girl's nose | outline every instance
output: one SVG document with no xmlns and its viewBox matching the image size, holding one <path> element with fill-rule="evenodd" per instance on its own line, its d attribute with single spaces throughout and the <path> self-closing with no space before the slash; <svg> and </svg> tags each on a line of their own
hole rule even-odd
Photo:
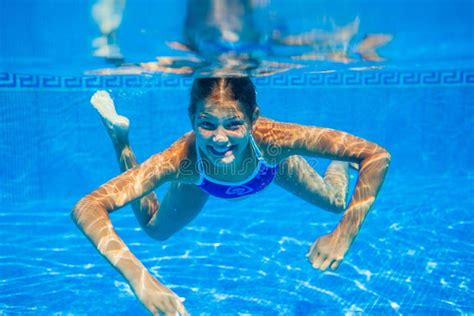
<svg viewBox="0 0 474 316">
<path fill-rule="evenodd" d="M 227 142 L 228 138 L 225 131 L 224 132 L 224 128 L 220 127 L 219 127 L 215 130 L 215 134 L 213 136 L 213 141 L 217 143 L 222 143 Z"/>
</svg>

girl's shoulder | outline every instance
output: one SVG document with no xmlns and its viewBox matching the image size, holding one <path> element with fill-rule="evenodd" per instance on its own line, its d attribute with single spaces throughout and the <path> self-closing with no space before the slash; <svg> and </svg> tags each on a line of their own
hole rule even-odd
<svg viewBox="0 0 474 316">
<path fill-rule="evenodd" d="M 277 164 L 288 156 L 288 150 L 290 146 L 286 145 L 293 142 L 301 131 L 302 125 L 295 124 L 276 121 L 261 116 L 255 123 L 253 131 L 253 135 L 257 144 L 262 152 L 266 160 L 272 164 Z"/>
<path fill-rule="evenodd" d="M 263 117 L 259 117 L 255 123 L 253 133 L 255 137 L 264 142 L 276 142 L 282 139 L 286 139 L 296 135 L 303 129 L 306 127 L 303 125 L 292 123 L 283 122 L 270 119 Z"/>
<path fill-rule="evenodd" d="M 277 121 L 262 117 L 256 121 L 253 132 L 254 136 L 259 140 L 264 143 L 272 144 L 279 143 L 283 141 L 292 140 L 297 138 L 300 133 L 308 127 L 304 125 Z"/>
</svg>

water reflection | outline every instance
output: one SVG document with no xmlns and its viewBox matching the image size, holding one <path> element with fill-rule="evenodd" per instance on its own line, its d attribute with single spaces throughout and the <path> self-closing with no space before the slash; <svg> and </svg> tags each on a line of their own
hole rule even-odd
<svg viewBox="0 0 474 316">
<path fill-rule="evenodd" d="M 117 42 L 117 31 L 121 24 L 122 20 L 123 12 L 125 8 L 125 0 L 98 0 L 92 7 L 92 16 L 94 20 L 99 28 L 101 35 L 94 39 L 92 44 L 95 49 L 94 56 L 103 57 L 108 61 L 120 65 L 124 60 Z"/>
<path fill-rule="evenodd" d="M 319 61 L 339 63 L 348 63 L 364 61 L 379 62 L 384 60 L 376 50 L 388 43 L 393 37 L 388 34 L 366 34 L 360 42 L 356 42 L 359 31 L 360 20 L 358 16 L 347 24 L 340 26 L 333 24 L 330 30 L 314 28 L 300 34 L 288 34 L 286 25 L 291 21 L 284 21 L 269 9 L 270 0 L 188 0 L 182 40 L 166 42 L 168 46 L 174 50 L 188 52 L 188 57 L 159 56 L 153 61 L 130 64 L 125 63 L 118 44 L 116 34 L 121 22 L 126 0 L 100 0 L 93 6 L 92 14 L 102 34 L 94 42 L 95 56 L 103 57 L 117 67 L 94 70 L 89 73 L 96 74 L 121 74 L 166 73 L 193 75 L 200 77 L 249 76 L 263 76 L 305 67 Z"/>
</svg>

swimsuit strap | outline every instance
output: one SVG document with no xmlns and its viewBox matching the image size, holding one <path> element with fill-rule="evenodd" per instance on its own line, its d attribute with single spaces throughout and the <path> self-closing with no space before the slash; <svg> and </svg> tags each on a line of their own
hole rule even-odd
<svg viewBox="0 0 474 316">
<path fill-rule="evenodd" d="M 262 153 L 258 147 L 252 135 L 251 134 L 250 141 L 251 145 L 252 143 L 252 147 L 253 147 L 257 158 L 259 162 L 264 164 L 268 167 L 270 168 L 274 168 L 279 164 L 274 165 L 266 161 Z"/>
<path fill-rule="evenodd" d="M 260 150 L 256 144 L 255 140 L 254 139 L 253 135 L 250 134 L 250 142 L 254 150 L 256 156 L 259 161 L 264 161 L 263 155 Z"/>
<path fill-rule="evenodd" d="M 204 171 L 203 163 L 201 157 L 200 151 L 198 145 L 197 146 L 197 142 L 195 139 L 195 146 L 197 158 L 197 165 L 199 173 L 199 178 L 198 183 L 202 183 L 203 179 Z"/>
</svg>

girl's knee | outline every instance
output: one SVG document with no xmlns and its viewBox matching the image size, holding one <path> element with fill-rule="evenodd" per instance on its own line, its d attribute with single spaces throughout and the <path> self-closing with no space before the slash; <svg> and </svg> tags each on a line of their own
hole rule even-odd
<svg viewBox="0 0 474 316">
<path fill-rule="evenodd" d="M 172 236 L 173 236 L 175 232 L 173 231 L 163 229 L 159 229 L 148 227 L 143 227 L 144 230 L 148 236 L 154 239 L 159 241 L 163 241 L 167 240 Z"/>
</svg>

